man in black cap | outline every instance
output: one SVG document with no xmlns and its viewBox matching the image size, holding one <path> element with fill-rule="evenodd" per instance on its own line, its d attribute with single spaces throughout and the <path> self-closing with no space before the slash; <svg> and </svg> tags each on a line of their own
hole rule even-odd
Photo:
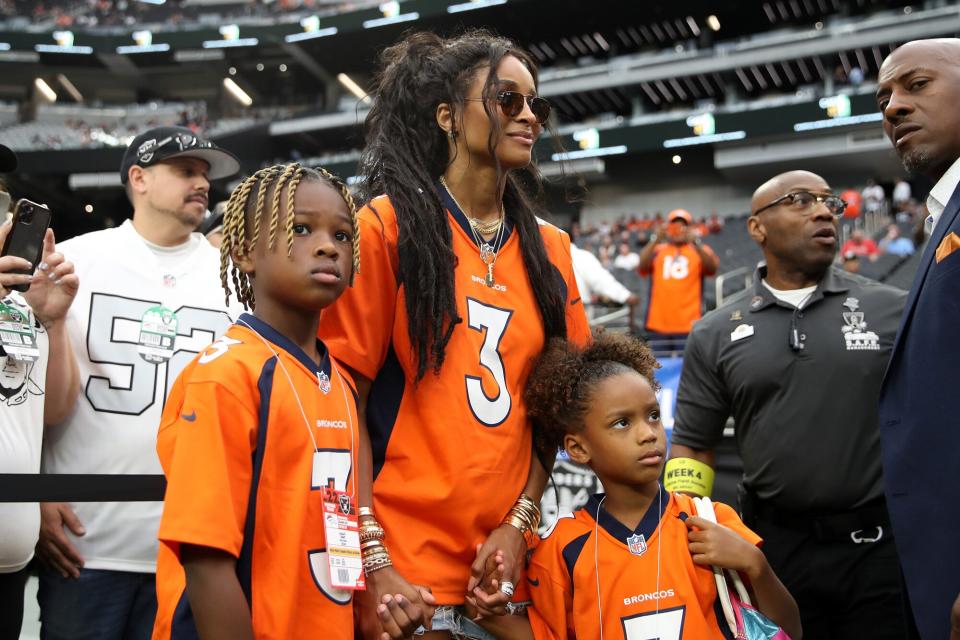
<svg viewBox="0 0 960 640">
<path fill-rule="evenodd" d="M 169 388 L 182 368 L 226 329 L 239 309 L 227 310 L 219 277 L 219 253 L 195 229 L 207 211 L 209 181 L 234 175 L 240 167 L 236 157 L 186 129 L 162 126 L 135 137 L 122 158 L 121 178 L 134 209 L 133 218 L 116 228 L 90 233 L 62 243 L 74 262 L 82 285 L 66 320 L 70 338 L 76 347 L 82 392 L 67 420 L 47 429 L 43 454 L 44 472 L 79 474 L 161 474 L 155 450 L 160 414 Z M 46 565 L 40 576 L 39 600 L 44 638 L 149 639 L 156 610 L 154 579 L 161 502 L 116 502 L 108 503 L 44 503 L 37 554 Z"/>
</svg>

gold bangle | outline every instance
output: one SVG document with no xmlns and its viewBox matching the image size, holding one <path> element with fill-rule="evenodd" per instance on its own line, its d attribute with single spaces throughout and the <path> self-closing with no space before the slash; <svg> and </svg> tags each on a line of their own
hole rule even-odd
<svg viewBox="0 0 960 640">
<path fill-rule="evenodd" d="M 359 507 L 358 511 L 359 517 L 374 517 L 373 509 L 370 507 Z"/>
<path fill-rule="evenodd" d="M 363 568 L 365 575 L 369 576 L 377 571 L 393 566 L 391 561 L 387 558 L 385 562 L 379 563 L 374 565 L 372 564 L 368 566 L 366 564 Z"/>
<path fill-rule="evenodd" d="M 374 539 L 381 540 L 385 539 L 385 530 L 378 526 L 376 527 L 361 527 L 359 531 L 359 538 L 361 542 Z"/>
</svg>

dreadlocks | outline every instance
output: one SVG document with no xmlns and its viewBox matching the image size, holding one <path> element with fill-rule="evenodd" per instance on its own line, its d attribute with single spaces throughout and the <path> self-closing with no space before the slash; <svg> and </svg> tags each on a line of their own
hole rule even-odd
<svg viewBox="0 0 960 640">
<path fill-rule="evenodd" d="M 353 229 L 351 286 L 360 266 L 359 229 L 354 199 L 344 181 L 320 167 L 312 168 L 292 163 L 284 165 L 276 165 L 259 170 L 242 181 L 230 195 L 224 214 L 220 274 L 228 306 L 231 293 L 229 277 L 233 280 L 233 290 L 239 302 L 251 311 L 256 307 L 250 277 L 238 269 L 235 262 L 230 266 L 231 260 L 250 256 L 259 241 L 264 214 L 268 209 L 269 196 L 268 248 L 272 249 L 276 243 L 278 230 L 281 224 L 280 203 L 286 188 L 286 211 L 282 221 L 288 256 L 292 253 L 294 197 L 298 185 L 302 180 L 326 182 L 339 191 L 350 213 Z"/>
<path fill-rule="evenodd" d="M 478 29 L 449 40 L 427 32 L 415 33 L 381 52 L 372 108 L 365 121 L 366 141 L 360 172 L 365 178 L 361 188 L 365 200 L 386 192 L 396 213 L 398 224 L 399 281 L 404 286 L 409 336 L 417 357 L 417 380 L 422 379 L 429 367 L 438 373 L 454 328 L 460 321 L 454 293 L 455 257 L 452 246 L 452 232 L 435 184 L 449 164 L 448 143 L 434 116 L 438 105 L 444 102 L 463 110 L 469 82 L 478 70 L 488 69 L 483 96 L 494 96 L 497 84 L 496 70 L 504 56 L 513 56 L 520 60 L 537 80 L 537 68 L 531 57 L 509 40 Z M 547 338 L 567 335 L 560 276 L 548 259 L 532 202 L 520 185 L 516 174 L 526 174 L 532 184 L 540 185 L 539 175 L 533 165 L 507 173 L 503 201 L 507 217 L 519 234 L 525 268 L 533 288 Z M 491 129 L 488 148 L 495 159 L 494 144 L 502 130 L 499 118 L 487 108 Z"/>
</svg>

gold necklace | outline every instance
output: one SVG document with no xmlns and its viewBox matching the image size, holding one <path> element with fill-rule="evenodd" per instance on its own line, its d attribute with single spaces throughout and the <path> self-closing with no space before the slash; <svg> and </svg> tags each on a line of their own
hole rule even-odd
<svg viewBox="0 0 960 640">
<path fill-rule="evenodd" d="M 458 201 L 449 188 L 443 176 L 440 176 L 440 182 L 454 203 L 468 219 L 473 237 L 479 248 L 479 255 L 481 260 L 487 267 L 487 272 L 484 281 L 487 286 L 493 288 L 496 284 L 493 273 L 494 266 L 497 259 L 497 252 L 494 247 L 499 246 L 502 241 L 504 230 L 505 211 L 501 204 L 500 216 L 495 223 L 495 228 L 491 229 L 489 233 L 495 233 L 492 246 L 480 234 L 484 232 L 478 231 L 478 225 L 484 225 L 468 215 L 466 211 Z"/>
<path fill-rule="evenodd" d="M 482 235 L 487 236 L 492 235 L 499 230 L 501 223 L 501 218 L 488 222 L 484 222 L 468 216 L 468 220 L 472 228 Z"/>
</svg>

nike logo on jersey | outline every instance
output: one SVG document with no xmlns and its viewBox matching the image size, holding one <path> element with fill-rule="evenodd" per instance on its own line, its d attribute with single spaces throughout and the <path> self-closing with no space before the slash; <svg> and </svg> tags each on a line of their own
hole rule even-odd
<svg viewBox="0 0 960 640">
<path fill-rule="evenodd" d="M 189 422 L 193 422 L 196 420 L 197 416 L 195 409 L 192 413 L 188 414 L 181 414 L 181 417 L 185 420 Z"/>
<path fill-rule="evenodd" d="M 527 580 L 530 585 L 534 587 L 538 587 L 540 583 L 539 579 L 535 580 L 527 576 Z"/>
<path fill-rule="evenodd" d="M 574 306 L 578 303 L 581 302 L 581 298 L 579 297 L 570 302 L 571 307 L 572 306 Z"/>
</svg>

